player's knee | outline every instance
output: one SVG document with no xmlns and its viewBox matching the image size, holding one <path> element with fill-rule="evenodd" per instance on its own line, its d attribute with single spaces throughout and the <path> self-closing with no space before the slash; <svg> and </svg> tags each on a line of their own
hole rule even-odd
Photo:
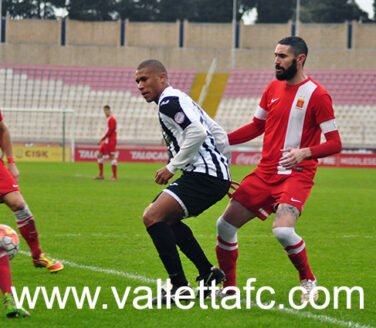
<svg viewBox="0 0 376 328">
<path fill-rule="evenodd" d="M 294 228 L 292 227 L 278 227 L 272 229 L 274 235 L 277 239 L 282 245 L 284 247 L 288 246 L 289 245 L 294 245 L 300 241 L 301 239 L 296 233 Z"/>
<path fill-rule="evenodd" d="M 17 199 L 12 200 L 12 202 L 8 203 L 9 208 L 14 212 L 22 210 L 26 207 L 26 205 L 25 201 L 21 198 L 17 198 Z"/>
<path fill-rule="evenodd" d="M 147 228 L 156 223 L 159 222 L 158 218 L 154 215 L 153 214 L 151 210 L 152 204 L 151 204 L 144 210 L 143 217 L 143 222 L 146 228 Z"/>
<path fill-rule="evenodd" d="M 227 222 L 222 216 L 218 218 L 217 223 L 217 233 L 220 238 L 227 242 L 232 243 L 236 242 L 237 240 L 237 234 L 238 228 Z"/>
</svg>

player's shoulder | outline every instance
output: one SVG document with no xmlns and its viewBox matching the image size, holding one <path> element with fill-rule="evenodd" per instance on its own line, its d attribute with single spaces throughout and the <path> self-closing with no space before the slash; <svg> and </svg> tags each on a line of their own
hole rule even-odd
<svg viewBox="0 0 376 328">
<path fill-rule="evenodd" d="M 0 122 L 3 121 L 2 113 L 0 109 Z"/>
<path fill-rule="evenodd" d="M 327 94 L 328 96 L 328 92 L 321 84 L 314 80 L 310 77 L 309 78 L 308 82 L 313 83 L 316 87 L 314 93 L 315 95 L 320 96 Z"/>
<path fill-rule="evenodd" d="M 173 87 L 167 87 L 163 92 L 160 98 L 158 103 L 159 107 L 159 111 L 164 114 L 170 116 L 178 111 L 183 111 L 184 104 L 185 104 L 188 96 L 180 90 L 172 88 Z"/>
</svg>

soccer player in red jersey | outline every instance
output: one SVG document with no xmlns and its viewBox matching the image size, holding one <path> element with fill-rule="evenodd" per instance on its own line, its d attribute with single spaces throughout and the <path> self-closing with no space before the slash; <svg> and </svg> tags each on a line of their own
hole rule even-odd
<svg viewBox="0 0 376 328">
<path fill-rule="evenodd" d="M 341 140 L 336 125 L 331 98 L 324 88 L 305 74 L 303 67 L 309 51 L 304 40 L 298 37 L 288 37 L 280 40 L 275 50 L 275 67 L 276 79 L 270 83 L 264 92 L 252 122 L 229 134 L 230 146 L 246 142 L 264 133 L 262 157 L 258 166 L 252 173 L 245 177 L 233 194 L 227 208 L 217 222 L 217 241 L 216 252 L 220 268 L 226 273 L 225 287 L 236 286 L 236 263 L 238 255 L 237 230 L 246 223 L 256 217 L 264 220 L 274 211 L 273 233 L 283 247 L 292 263 L 298 271 L 301 284 L 306 290 L 302 295 L 302 301 L 309 300 L 309 293 L 318 284 L 310 268 L 304 241 L 295 231 L 295 226 L 311 190 L 317 166 L 317 159 L 337 153 L 342 149 Z M 327 141 L 320 144 L 321 131 L 324 135 Z M 228 287 L 227 292 L 235 291 Z M 317 299 L 317 292 L 312 296 Z"/>
<path fill-rule="evenodd" d="M 5 203 L 11 210 L 14 213 L 19 231 L 27 243 L 31 251 L 33 263 L 35 267 L 45 267 L 49 272 L 54 273 L 63 270 L 64 267 L 62 263 L 47 256 L 43 253 L 40 247 L 39 240 L 34 218 L 20 191 L 18 186 L 19 172 L 16 166 L 14 159 L 10 133 L 8 127 L 4 122 L 0 110 L 0 143 L 3 151 L 7 157 L 8 169 L 4 164 L 1 158 L 0 161 L 0 203 Z"/>
<path fill-rule="evenodd" d="M 12 287 L 12 283 L 10 267 L 10 259 L 7 252 L 5 248 L 3 248 L 1 244 L 2 244 L 0 239 L 0 289 L 3 295 L 3 301 L 5 309 L 6 315 L 9 318 L 20 318 L 30 316 L 29 312 L 22 308 L 17 308 L 13 298 L 11 287 Z"/>
<path fill-rule="evenodd" d="M 103 109 L 106 117 L 106 124 L 105 133 L 103 137 L 98 141 L 98 145 L 101 145 L 99 152 L 97 156 L 97 160 L 99 168 L 99 175 L 93 179 L 104 179 L 103 170 L 103 156 L 108 155 L 111 162 L 113 175 L 109 180 L 117 180 L 117 161 L 115 157 L 116 151 L 117 138 L 116 127 L 116 121 L 115 117 L 111 113 L 111 109 L 109 105 L 105 105 Z"/>
</svg>

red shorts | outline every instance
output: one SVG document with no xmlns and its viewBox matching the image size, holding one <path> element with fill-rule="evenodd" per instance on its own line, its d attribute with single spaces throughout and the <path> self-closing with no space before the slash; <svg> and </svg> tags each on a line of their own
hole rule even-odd
<svg viewBox="0 0 376 328">
<path fill-rule="evenodd" d="M 14 178 L 5 166 L 2 160 L 0 158 L 0 196 L 2 196 L 10 192 L 16 191 L 20 190 L 18 186 L 18 184 Z"/>
<path fill-rule="evenodd" d="M 115 143 L 109 142 L 111 143 L 102 143 L 101 148 L 100 146 L 99 152 L 103 154 L 104 155 L 114 155 L 116 151 L 116 141 Z"/>
<path fill-rule="evenodd" d="M 281 176 L 279 181 L 274 183 L 268 183 L 268 178 L 270 175 L 255 171 L 244 178 L 240 185 L 232 195 L 232 197 L 263 220 L 265 220 L 276 209 L 276 205 L 283 203 L 289 204 L 297 208 L 301 214 L 305 202 L 309 196 L 311 189 L 314 184 L 311 175 L 309 177 L 301 172 L 293 171 L 291 175 L 287 176 Z M 275 179 L 275 175 L 273 175 L 273 180 Z"/>
</svg>

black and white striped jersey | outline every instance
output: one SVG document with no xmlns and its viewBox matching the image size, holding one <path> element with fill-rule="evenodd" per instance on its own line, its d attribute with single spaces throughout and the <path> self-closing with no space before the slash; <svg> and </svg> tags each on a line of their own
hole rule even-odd
<svg viewBox="0 0 376 328">
<path fill-rule="evenodd" d="M 158 102 L 159 110 L 158 114 L 163 136 L 172 158 L 167 166 L 168 170 L 174 173 L 178 170 L 202 173 L 225 180 L 230 180 L 229 168 L 230 156 L 227 134 L 207 113 L 186 94 L 179 90 L 169 86 L 163 92 L 160 97 Z"/>
</svg>

